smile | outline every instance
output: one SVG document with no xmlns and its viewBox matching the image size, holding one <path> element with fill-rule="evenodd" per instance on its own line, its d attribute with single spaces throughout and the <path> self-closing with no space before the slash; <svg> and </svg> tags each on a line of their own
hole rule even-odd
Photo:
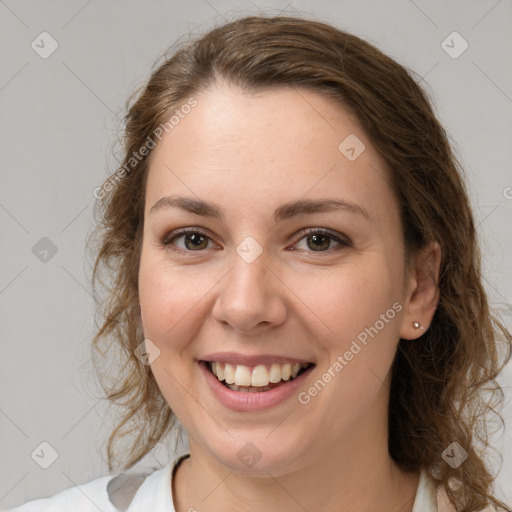
<svg viewBox="0 0 512 512">
<path fill-rule="evenodd" d="M 292 381 L 314 364 L 310 363 L 275 363 L 266 365 L 262 364 L 252 366 L 214 361 L 205 361 L 206 367 L 217 379 L 221 383 L 232 391 L 244 392 L 249 393 L 269 391 L 283 385 L 287 382 Z"/>
</svg>

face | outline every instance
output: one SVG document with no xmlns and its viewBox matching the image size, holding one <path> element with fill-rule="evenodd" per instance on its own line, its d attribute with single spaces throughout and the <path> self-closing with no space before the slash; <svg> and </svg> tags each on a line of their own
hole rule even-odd
<svg viewBox="0 0 512 512">
<path fill-rule="evenodd" d="M 385 435 L 389 372 L 403 324 L 404 278 L 403 241 L 398 206 L 390 188 L 384 163 L 354 116 L 319 93 L 284 88 L 248 95 L 223 82 L 196 96 L 197 104 L 161 141 L 153 152 L 147 183 L 144 228 L 139 277 L 141 316 L 145 336 L 160 352 L 150 366 L 163 395 L 188 432 L 191 449 L 231 469 L 244 472 L 271 471 L 276 474 L 303 467 L 338 450 L 355 449 L 359 440 Z"/>
</svg>

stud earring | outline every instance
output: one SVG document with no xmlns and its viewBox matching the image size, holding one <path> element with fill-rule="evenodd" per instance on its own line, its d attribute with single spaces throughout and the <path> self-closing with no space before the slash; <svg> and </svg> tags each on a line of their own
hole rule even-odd
<svg viewBox="0 0 512 512">
<path fill-rule="evenodd" d="M 421 329 L 423 330 L 424 329 L 417 321 L 413 321 L 415 322 L 412 322 L 413 327 L 416 329 L 420 328 Z"/>
</svg>

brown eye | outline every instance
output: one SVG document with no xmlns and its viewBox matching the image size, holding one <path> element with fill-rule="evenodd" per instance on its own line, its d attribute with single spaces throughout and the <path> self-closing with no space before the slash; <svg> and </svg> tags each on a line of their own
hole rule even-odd
<svg viewBox="0 0 512 512">
<path fill-rule="evenodd" d="M 306 232 L 306 236 L 303 236 L 301 240 L 307 240 L 306 245 L 308 252 L 329 252 L 331 249 L 336 251 L 336 247 L 333 249 L 330 246 L 334 240 L 338 247 L 350 247 L 351 245 L 348 241 L 341 238 L 335 234 L 327 230 L 321 229 L 311 229 Z"/>
<path fill-rule="evenodd" d="M 211 240 L 205 233 L 197 230 L 184 230 L 167 239 L 163 243 L 164 246 L 176 246 L 180 250 L 191 252 L 197 252 L 207 248 L 208 244 Z M 183 246 L 178 246 L 175 242 L 180 239 L 183 239 Z"/>
<path fill-rule="evenodd" d="M 208 244 L 208 238 L 200 233 L 189 233 L 184 235 L 184 244 L 187 249 L 193 250 L 206 248 Z"/>
<path fill-rule="evenodd" d="M 210 237 L 205 233 L 196 229 L 185 229 L 174 232 L 163 241 L 162 246 L 171 247 L 175 250 L 185 252 L 200 252 L 208 247 L 209 242 L 213 243 Z M 351 243 L 332 232 L 324 229 L 310 229 L 302 233 L 305 235 L 298 241 L 307 240 L 306 248 L 300 249 L 309 252 L 323 253 L 337 250 L 342 247 L 351 247 Z M 183 239 L 180 246 L 176 241 Z M 332 248 L 333 242 L 338 245 Z"/>
<path fill-rule="evenodd" d="M 308 243 L 308 247 L 314 250 L 320 249 L 320 250 L 329 248 L 331 241 L 329 236 L 321 234 L 313 234 L 315 235 L 310 235 L 306 238 L 311 241 L 311 244 Z"/>
</svg>

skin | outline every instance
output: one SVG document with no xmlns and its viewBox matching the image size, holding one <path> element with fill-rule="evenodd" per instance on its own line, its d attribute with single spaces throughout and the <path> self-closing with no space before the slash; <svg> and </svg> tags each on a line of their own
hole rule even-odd
<svg viewBox="0 0 512 512">
<path fill-rule="evenodd" d="M 432 243 L 413 258 L 412 272 L 406 276 L 399 208 L 388 182 L 388 170 L 354 115 L 322 95 L 303 89 L 280 88 L 254 94 L 245 93 L 223 81 L 194 96 L 199 104 L 154 148 L 147 182 L 144 227 L 139 277 L 141 318 L 144 334 L 161 352 L 150 366 L 163 395 L 188 432 L 191 458 L 179 464 L 172 486 L 176 511 L 263 511 L 411 511 L 420 473 L 405 474 L 390 458 L 387 446 L 387 412 L 391 366 L 400 337 L 417 343 L 430 324 L 438 302 L 439 244 Z M 265 411 L 233 412 L 216 401 L 196 361 L 214 351 L 231 351 L 244 354 L 285 354 L 317 365 L 298 391 L 305 391 L 347 350 L 360 332 L 372 325 L 398 301 L 403 309 L 308 403 L 301 404 L 295 396 Z M 338 198 L 358 204 L 368 212 L 372 220 L 343 210 L 305 214 L 275 223 L 271 215 L 281 204 L 298 199 Z M 173 193 L 217 203 L 224 211 L 225 220 L 204 217 L 172 207 L 149 211 L 159 199 Z M 200 228 L 208 237 L 198 250 L 184 235 L 165 246 L 173 230 L 185 227 Z M 365 150 L 351 162 L 337 148 L 350 133 L 365 143 Z M 262 254 L 250 264 L 238 255 L 236 248 L 249 235 L 262 247 Z M 332 237 L 316 243 L 302 231 L 306 228 L 325 228 L 351 244 L 345 247 Z M 262 455 L 256 464 L 247 468 L 236 453 L 250 441 Z M 418 321 L 425 330 L 415 329 L 411 322 Z"/>
</svg>

